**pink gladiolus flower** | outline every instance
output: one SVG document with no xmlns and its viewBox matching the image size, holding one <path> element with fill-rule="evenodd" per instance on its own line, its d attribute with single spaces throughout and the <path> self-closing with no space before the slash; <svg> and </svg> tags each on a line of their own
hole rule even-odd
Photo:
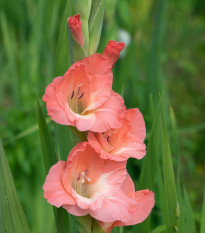
<svg viewBox="0 0 205 233">
<path fill-rule="evenodd" d="M 101 158 L 105 159 L 109 159 L 118 161 L 122 161 L 126 160 L 130 157 L 140 159 L 144 157 L 146 153 L 146 147 L 143 142 L 145 138 L 146 132 L 145 123 L 142 115 L 137 108 L 134 109 L 128 109 L 125 114 L 125 117 L 122 124 L 121 128 L 117 129 L 110 129 L 104 133 L 100 133 L 88 132 L 88 140 L 92 147 L 100 154 Z"/>
<path fill-rule="evenodd" d="M 43 186 L 44 192 L 44 196 L 49 203 L 57 207 L 61 206 L 67 210 L 70 213 L 77 216 L 81 216 L 89 214 L 98 220 L 105 222 L 113 223 L 113 225 L 128 225 L 143 221 L 149 214 L 154 204 L 154 194 L 150 191 L 146 190 L 137 192 L 134 191 L 134 185 L 126 170 L 126 162 L 117 162 L 110 160 L 101 159 L 95 150 L 87 142 L 83 142 L 76 145 L 71 151 L 68 157 L 67 162 L 61 161 L 52 166 L 47 176 Z"/>
<path fill-rule="evenodd" d="M 80 131 L 84 131 L 88 130 L 96 132 L 102 132 L 112 128 L 118 128 L 121 126 L 125 110 L 124 102 L 123 98 L 112 90 L 112 86 L 113 76 L 109 60 L 100 54 L 93 54 L 93 55 L 73 64 L 64 75 L 65 76 L 55 78 L 52 83 L 47 86 L 43 99 L 46 103 L 48 115 L 50 115 L 53 121 L 63 125 L 71 125 L 76 127 Z"/>
<path fill-rule="evenodd" d="M 72 16 L 74 17 L 69 17 L 68 20 L 68 24 L 72 34 L 75 39 L 82 48 L 84 45 L 84 38 L 82 30 L 82 23 L 80 19 L 80 14 L 76 15 Z"/>
<path fill-rule="evenodd" d="M 113 67 L 117 60 L 118 60 L 120 52 L 124 49 L 125 45 L 123 42 L 118 42 L 110 40 L 104 50 L 102 54 L 102 56 L 108 58 L 109 61 L 112 66 Z"/>
</svg>

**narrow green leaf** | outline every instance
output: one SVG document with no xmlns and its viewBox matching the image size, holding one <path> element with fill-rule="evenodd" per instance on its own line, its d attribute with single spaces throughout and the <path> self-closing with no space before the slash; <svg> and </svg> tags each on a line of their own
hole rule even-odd
<svg viewBox="0 0 205 233">
<path fill-rule="evenodd" d="M 185 187 L 184 188 L 184 207 L 186 211 L 185 213 L 186 225 L 186 233 L 196 233 L 197 231 L 196 232 L 196 227 L 195 225 L 193 212 L 189 198 Z"/>
<path fill-rule="evenodd" d="M 62 18 L 61 26 L 58 39 L 56 55 L 55 72 L 55 76 L 63 75 L 70 66 L 69 51 L 68 35 L 67 26 L 67 18 L 72 15 L 73 9 L 71 0 L 67 0 L 66 3 L 64 14 Z M 56 129 L 55 132 L 57 144 L 57 149 L 59 153 L 59 159 L 67 160 L 66 159 L 68 154 L 71 146 L 70 137 L 70 132 L 68 131 L 68 127 L 64 126 L 56 125 Z M 71 233 L 69 232 L 75 233 L 76 231 L 74 227 L 73 221 L 65 209 L 61 208 L 57 209 L 57 219 L 56 217 L 57 231 L 59 233 Z"/>
<path fill-rule="evenodd" d="M 28 224 L 22 207 L 17 193 L 15 187 L 13 179 L 3 148 L 2 144 L 0 139 L 0 194 L 0 232 L 3 233 L 28 233 L 30 232 Z"/>
<path fill-rule="evenodd" d="M 97 0 L 92 2 L 92 7 L 90 16 L 89 21 L 90 42 L 90 49 L 89 47 L 90 54 L 92 54 L 96 52 L 100 39 L 101 32 L 103 23 L 104 10 L 105 0 Z"/>
<path fill-rule="evenodd" d="M 204 191 L 203 200 L 203 204 L 202 213 L 201 220 L 200 233 L 205 233 L 205 220 L 204 222 L 205 216 L 205 185 L 204 187 Z"/>
<path fill-rule="evenodd" d="M 152 233 L 161 233 L 165 231 L 166 230 L 166 226 L 164 225 L 160 225 L 162 226 L 159 226 L 152 231 Z"/>
<path fill-rule="evenodd" d="M 139 184 L 139 190 L 146 189 L 148 189 L 153 190 L 154 186 L 154 180 L 158 161 L 159 149 L 160 128 L 161 121 L 160 118 L 160 110 L 159 106 L 158 106 L 154 120 L 152 127 L 151 134 L 149 140 L 147 151 L 147 153 L 143 162 L 142 170 L 140 175 Z M 150 221 L 151 217 L 148 217 L 145 221 L 137 225 L 133 226 L 133 232 L 139 232 L 148 233 L 150 229 Z"/>
<path fill-rule="evenodd" d="M 40 137 L 42 152 L 44 160 L 44 164 L 46 169 L 47 174 L 51 166 L 57 162 L 57 157 L 55 151 L 53 147 L 53 143 L 51 139 L 51 138 L 46 121 L 44 117 L 39 103 L 37 99 L 37 106 L 38 120 Z"/>
<path fill-rule="evenodd" d="M 161 167 L 158 168 L 157 176 L 157 180 L 159 192 L 159 204 L 161 212 L 161 220 L 164 224 L 165 223 L 167 218 L 166 203 L 164 192 L 164 186 L 162 176 Z"/>
<path fill-rule="evenodd" d="M 185 219 L 186 211 L 184 204 L 184 199 L 182 193 L 180 182 L 180 179 L 179 182 L 177 184 L 177 196 L 179 201 L 180 207 L 179 220 L 178 227 L 178 231 L 179 233 L 184 232 L 186 232 L 186 223 Z"/>
<path fill-rule="evenodd" d="M 67 160 L 68 155 L 73 146 L 72 140 L 72 136 L 69 127 L 67 127 L 64 125 L 55 124 L 56 141 L 57 145 L 58 153 L 59 160 Z"/>
<path fill-rule="evenodd" d="M 60 233 L 74 233 L 74 231 L 71 231 L 70 226 L 70 221 L 69 216 L 66 210 L 61 207 L 62 208 L 57 209 L 57 232 Z"/>
<path fill-rule="evenodd" d="M 175 229 L 177 221 L 177 199 L 176 192 L 175 179 L 174 175 L 173 166 L 170 148 L 168 136 L 164 114 L 162 104 L 160 104 L 161 126 L 161 133 L 162 153 L 162 158 L 163 174 L 164 180 L 165 198 L 166 202 L 167 220 L 166 222 L 168 230 L 169 233 L 176 232 L 176 229 Z"/>
<path fill-rule="evenodd" d="M 72 7 L 71 0 L 67 0 L 67 2 L 65 7 L 64 16 L 63 14 L 61 25 L 58 39 L 56 52 L 55 69 L 55 76 L 58 76 L 63 75 L 70 66 L 69 53 L 68 39 L 67 28 L 67 18 L 72 15 Z"/>
</svg>

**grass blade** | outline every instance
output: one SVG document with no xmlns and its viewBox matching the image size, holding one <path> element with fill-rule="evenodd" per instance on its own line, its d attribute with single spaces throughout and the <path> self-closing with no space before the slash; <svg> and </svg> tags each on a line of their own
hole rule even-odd
<svg viewBox="0 0 205 233">
<path fill-rule="evenodd" d="M 139 186 L 139 190 L 144 189 L 148 189 L 153 190 L 154 186 L 154 179 L 156 171 L 158 158 L 159 150 L 160 127 L 160 122 L 161 124 L 160 117 L 160 110 L 159 106 L 158 106 L 153 124 L 149 141 L 147 150 L 147 154 L 143 163 L 142 170 L 140 175 Z M 137 225 L 133 226 L 133 232 L 139 232 L 148 233 L 150 229 L 150 221 L 151 217 L 149 216 L 145 221 Z"/>
<path fill-rule="evenodd" d="M 40 137 L 42 152 L 44 160 L 44 164 L 46 169 L 46 172 L 47 174 L 51 166 L 57 162 L 57 157 L 55 151 L 53 147 L 53 143 L 51 139 L 51 138 L 46 121 L 43 115 L 40 104 L 39 103 L 37 99 L 37 106 L 38 120 Z"/>
<path fill-rule="evenodd" d="M 185 213 L 186 223 L 187 223 L 186 228 L 186 233 L 196 233 L 197 231 L 196 232 L 196 227 L 195 225 L 193 212 L 190 201 L 188 195 L 187 191 L 186 190 L 184 186 L 184 207 L 186 211 L 183 213 Z"/>
<path fill-rule="evenodd" d="M 11 233 L 28 233 L 30 232 L 28 224 L 22 207 L 17 193 L 15 187 L 11 172 L 5 155 L 1 141 L 0 142 L 0 195 L 0 232 Z"/>
<path fill-rule="evenodd" d="M 69 52 L 68 40 L 67 25 L 67 18 L 72 15 L 73 7 L 72 9 L 72 4 L 71 0 L 67 0 L 66 3 L 64 14 L 62 18 L 61 26 L 58 39 L 57 46 L 56 54 L 55 67 L 55 76 L 63 75 L 68 68 L 70 67 Z M 68 154 L 71 147 L 71 142 L 70 133 L 68 127 L 64 126 L 56 125 L 56 129 L 55 133 L 57 138 L 57 146 L 59 153 L 59 158 L 64 160 L 66 159 Z M 60 233 L 70 233 L 70 232 L 74 233 L 76 232 L 75 225 L 65 209 L 61 208 L 60 208 L 58 209 L 57 210 L 57 232 Z"/>
<path fill-rule="evenodd" d="M 68 68 L 70 67 L 69 52 L 68 40 L 67 25 L 67 18 L 72 15 L 72 5 L 71 0 L 67 0 L 64 13 L 61 24 L 59 35 L 58 39 L 56 52 L 55 67 L 55 76 L 63 75 Z"/>
<path fill-rule="evenodd" d="M 204 189 L 203 204 L 202 213 L 201 220 L 200 233 L 205 233 L 205 220 L 204 222 L 205 216 L 205 186 Z"/>
<path fill-rule="evenodd" d="M 162 162 L 163 170 L 164 184 L 165 194 L 166 206 L 167 218 L 166 222 L 168 230 L 169 233 L 176 232 L 176 228 L 175 228 L 177 221 L 177 199 L 175 181 L 173 166 L 170 148 L 168 136 L 165 119 L 162 104 L 160 104 L 161 126 L 161 133 L 162 153 Z"/>
</svg>

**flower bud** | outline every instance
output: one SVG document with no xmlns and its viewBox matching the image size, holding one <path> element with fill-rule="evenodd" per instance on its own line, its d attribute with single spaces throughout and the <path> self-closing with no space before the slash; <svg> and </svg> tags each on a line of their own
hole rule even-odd
<svg viewBox="0 0 205 233">
<path fill-rule="evenodd" d="M 82 48 L 84 45 L 84 38 L 82 30 L 82 24 L 80 18 L 80 14 L 76 15 L 72 16 L 74 17 L 69 17 L 68 20 L 68 24 L 72 34 L 75 39 Z"/>
<path fill-rule="evenodd" d="M 122 42 L 118 42 L 110 40 L 106 46 L 102 54 L 102 56 L 108 58 L 109 61 L 112 66 L 113 67 L 119 57 L 119 55 L 121 51 L 125 46 L 126 45 Z"/>
</svg>

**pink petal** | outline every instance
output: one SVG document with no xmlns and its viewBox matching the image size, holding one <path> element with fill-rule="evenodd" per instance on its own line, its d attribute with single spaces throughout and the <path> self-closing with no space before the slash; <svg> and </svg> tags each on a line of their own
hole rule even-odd
<svg viewBox="0 0 205 233">
<path fill-rule="evenodd" d="M 88 75 L 93 76 L 98 75 L 103 76 L 112 77 L 111 64 L 110 64 L 108 59 L 104 57 L 100 54 L 94 54 L 82 60 L 82 64 L 83 64 L 87 67 L 87 71 Z"/>
<path fill-rule="evenodd" d="M 64 171 L 66 166 L 66 162 L 64 161 L 58 161 L 58 163 L 57 163 L 51 167 L 47 176 L 45 182 L 43 186 L 44 194 L 44 196 L 50 204 L 55 205 L 53 206 L 59 207 L 63 205 L 74 205 L 75 203 L 74 199 L 68 194 L 64 188 L 62 181 L 62 175 Z"/>
<path fill-rule="evenodd" d="M 68 212 L 73 215 L 78 216 L 83 216 L 88 214 L 89 213 L 89 209 L 82 209 L 75 205 L 71 206 L 73 205 L 63 205 L 63 209 L 64 207 L 67 211 Z"/>
<path fill-rule="evenodd" d="M 111 152 L 113 155 L 114 156 L 121 156 L 121 160 L 127 159 L 130 157 L 132 157 L 138 159 L 142 159 L 146 154 L 146 145 L 140 141 L 139 140 L 139 139 L 132 135 L 128 132 L 126 136 L 126 140 L 121 144 L 123 145 L 119 147 L 111 151 Z"/>
<path fill-rule="evenodd" d="M 140 223 L 144 221 L 149 215 L 151 211 L 154 206 L 155 201 L 154 198 L 154 194 L 152 191 L 146 190 L 143 190 L 135 192 L 134 197 L 135 202 L 136 200 L 136 209 L 131 215 L 131 219 L 128 221 L 125 220 L 121 221 L 117 221 L 115 224 L 115 226 L 121 226 L 132 225 Z"/>
<path fill-rule="evenodd" d="M 146 129 L 144 120 L 142 115 L 139 109 L 135 108 L 133 109 L 129 109 L 126 111 L 125 118 L 129 120 L 130 122 L 131 127 L 130 130 L 130 134 L 131 134 L 138 138 L 143 142 L 145 138 L 146 134 Z"/>
<path fill-rule="evenodd" d="M 125 111 L 124 101 L 122 97 L 118 94 L 113 91 L 112 91 L 110 96 L 108 99 L 100 108 L 95 110 L 94 112 L 96 116 L 96 121 L 94 125 L 92 126 L 90 130 L 96 132 L 104 132 L 109 129 L 112 128 L 118 128 L 121 126 Z"/>
<path fill-rule="evenodd" d="M 112 197 L 107 197 L 104 201 L 102 206 L 100 210 L 99 211 L 91 212 L 90 211 L 90 215 L 99 220 L 105 222 L 113 222 L 118 220 L 129 221 L 130 221 L 131 217 L 130 215 L 130 211 L 133 212 L 132 208 L 136 209 L 135 208 L 134 203 L 135 205 L 135 201 L 124 194 L 123 192 L 119 191 Z"/>
<path fill-rule="evenodd" d="M 45 91 L 45 93 L 42 99 L 45 103 L 46 101 L 47 113 L 51 118 L 54 121 L 60 124 L 67 125 L 71 124 L 70 120 L 68 119 L 66 114 L 64 110 L 64 106 L 57 101 L 56 94 L 57 90 L 62 83 L 64 82 L 64 78 L 62 77 L 56 77 L 51 84 L 48 85 Z"/>
</svg>

